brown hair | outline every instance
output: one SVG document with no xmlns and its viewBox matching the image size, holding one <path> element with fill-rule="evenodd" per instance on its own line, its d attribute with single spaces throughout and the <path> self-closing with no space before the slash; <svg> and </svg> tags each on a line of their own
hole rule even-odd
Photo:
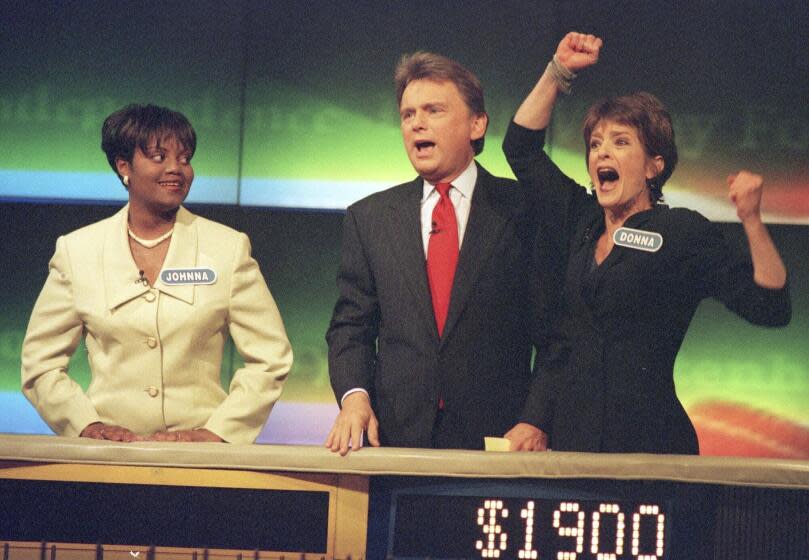
<svg viewBox="0 0 809 560">
<path fill-rule="evenodd" d="M 181 113 L 162 107 L 151 105 L 130 104 L 109 115 L 102 124 L 102 139 L 101 146 L 112 169 L 118 174 L 116 161 L 119 157 L 131 163 L 136 148 L 146 151 L 150 142 L 155 142 L 159 145 L 171 137 L 193 156 L 196 148 L 196 133 L 187 118 Z"/>
<path fill-rule="evenodd" d="M 397 105 L 401 105 L 402 97 L 405 89 L 410 82 L 421 79 L 451 82 L 456 86 L 470 111 L 476 115 L 486 115 L 483 90 L 479 80 L 473 73 L 457 62 L 444 56 L 422 51 L 407 55 L 403 55 L 396 67 L 394 77 L 397 100 Z M 484 136 L 471 142 L 475 156 L 481 154 L 484 144 Z"/>
<path fill-rule="evenodd" d="M 645 92 L 638 92 L 629 95 L 601 100 L 590 107 L 585 116 L 583 124 L 583 134 L 586 152 L 586 161 L 589 161 L 591 135 L 598 123 L 604 120 L 614 121 L 635 128 L 647 154 L 651 157 L 661 156 L 664 162 L 664 168 L 657 176 L 648 182 L 652 204 L 662 199 L 662 188 L 673 172 L 678 160 L 677 152 L 671 118 L 664 105 L 652 94 Z"/>
</svg>

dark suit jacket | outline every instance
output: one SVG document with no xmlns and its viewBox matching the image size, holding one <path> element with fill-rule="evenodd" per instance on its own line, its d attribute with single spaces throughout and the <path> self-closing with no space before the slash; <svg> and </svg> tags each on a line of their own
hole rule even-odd
<svg viewBox="0 0 809 560">
<path fill-rule="evenodd" d="M 538 385 L 531 398 L 539 427 L 550 434 L 550 446 L 557 450 L 619 452 L 698 453 L 696 432 L 676 395 L 673 374 L 674 362 L 695 311 L 703 299 L 716 296 L 731 310 L 753 323 L 772 326 L 788 324 L 791 313 L 788 289 L 770 290 L 755 285 L 750 257 L 734 249 L 713 224 L 696 212 L 682 208 L 670 209 L 662 204 L 630 216 L 624 227 L 659 233 L 664 241 L 656 253 L 616 245 L 599 267 L 594 264 L 594 246 L 604 230 L 604 213 L 595 196 L 563 174 L 543 151 L 544 131 L 531 131 L 512 123 L 503 144 L 506 155 L 540 221 L 536 247 L 548 246 L 538 267 L 547 280 L 539 286 L 557 286 L 555 293 L 545 293 L 544 317 L 547 340 L 537 357 Z"/>
<path fill-rule="evenodd" d="M 347 390 L 358 387 L 368 390 L 380 424 L 382 444 L 396 446 L 482 448 L 484 435 L 501 436 L 519 420 L 530 383 L 530 349 L 526 296 L 527 241 L 532 235 L 515 181 L 493 177 L 478 165 L 479 174 L 472 199 L 469 218 L 461 248 L 444 335 L 439 338 L 431 304 L 420 224 L 420 203 L 423 192 L 422 178 L 370 196 L 349 207 L 344 221 L 342 258 L 337 280 L 339 295 L 328 332 L 330 380 L 338 401 Z M 441 422 L 450 428 L 450 439 L 434 440 L 438 398 L 446 402 Z"/>
</svg>

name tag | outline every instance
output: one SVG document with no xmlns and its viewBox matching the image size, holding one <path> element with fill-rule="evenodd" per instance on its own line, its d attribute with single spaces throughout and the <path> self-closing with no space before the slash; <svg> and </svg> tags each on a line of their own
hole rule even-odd
<svg viewBox="0 0 809 560">
<path fill-rule="evenodd" d="M 659 233 L 629 228 L 625 227 L 621 227 L 613 233 L 613 240 L 615 244 L 623 247 L 650 252 L 656 252 L 662 247 L 663 239 Z"/>
<path fill-rule="evenodd" d="M 167 285 L 193 285 L 197 284 L 206 285 L 215 283 L 217 276 L 216 272 L 212 269 L 208 268 L 188 268 L 186 269 L 164 269 L 160 274 L 160 280 Z"/>
</svg>

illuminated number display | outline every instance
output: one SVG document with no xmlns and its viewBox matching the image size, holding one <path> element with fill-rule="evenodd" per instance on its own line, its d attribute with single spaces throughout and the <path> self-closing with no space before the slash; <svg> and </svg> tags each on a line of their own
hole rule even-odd
<svg viewBox="0 0 809 560">
<path fill-rule="evenodd" d="M 453 496 L 402 495 L 397 498 L 393 537 L 393 555 L 405 558 L 463 558 L 541 560 L 667 560 L 667 520 L 664 506 L 645 502 L 571 500 Z"/>
</svg>

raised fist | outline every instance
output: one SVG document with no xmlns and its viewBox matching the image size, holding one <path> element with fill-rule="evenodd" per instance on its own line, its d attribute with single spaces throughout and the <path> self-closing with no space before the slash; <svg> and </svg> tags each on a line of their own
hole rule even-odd
<svg viewBox="0 0 809 560">
<path fill-rule="evenodd" d="M 570 32 L 561 40 L 557 48 L 556 55 L 559 62 L 567 69 L 575 73 L 597 63 L 600 50 L 603 44 L 601 39 L 593 35 L 574 32 Z"/>
<path fill-rule="evenodd" d="M 728 176 L 727 181 L 729 191 L 728 196 L 735 206 L 739 218 L 742 222 L 751 217 L 758 217 L 760 214 L 760 205 L 763 188 L 763 176 L 749 172 L 745 170 L 741 170 L 736 174 Z"/>
</svg>

